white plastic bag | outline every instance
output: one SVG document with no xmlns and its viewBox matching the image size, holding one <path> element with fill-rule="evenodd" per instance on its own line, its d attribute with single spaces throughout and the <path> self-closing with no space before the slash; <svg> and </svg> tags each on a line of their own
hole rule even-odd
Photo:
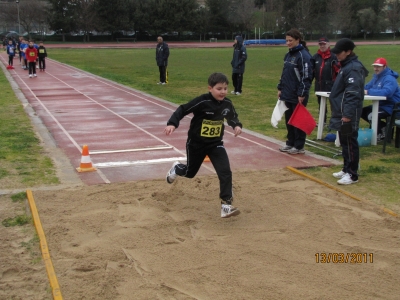
<svg viewBox="0 0 400 300">
<path fill-rule="evenodd" d="M 339 137 L 339 133 L 338 130 L 336 134 L 335 145 L 336 147 L 340 147 L 341 146 Z"/>
<path fill-rule="evenodd" d="M 271 123 L 274 128 L 278 128 L 277 126 L 279 121 L 281 120 L 285 112 L 288 108 L 286 106 L 284 101 L 278 99 L 278 100 L 272 114 L 271 119 Z"/>
</svg>

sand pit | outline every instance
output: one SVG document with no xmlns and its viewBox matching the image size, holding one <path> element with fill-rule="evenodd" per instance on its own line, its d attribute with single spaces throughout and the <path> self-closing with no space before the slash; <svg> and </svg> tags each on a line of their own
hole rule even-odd
<svg viewBox="0 0 400 300">
<path fill-rule="evenodd" d="M 218 196 L 218 181 L 216 176 L 198 177 L 192 180 L 180 178 L 171 186 L 159 180 L 81 187 L 73 190 L 39 191 L 33 193 L 45 233 L 56 273 L 64 299 L 284 299 L 398 299 L 400 292 L 400 221 L 385 213 L 378 207 L 367 202 L 355 200 L 287 170 L 265 171 L 234 173 L 235 204 L 241 209 L 241 215 L 221 220 Z M 328 262 L 322 263 L 324 253 Z"/>
</svg>

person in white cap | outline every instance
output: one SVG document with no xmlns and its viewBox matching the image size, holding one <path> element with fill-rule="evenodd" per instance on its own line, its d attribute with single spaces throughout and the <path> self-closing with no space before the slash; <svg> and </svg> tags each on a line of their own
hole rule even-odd
<svg viewBox="0 0 400 300">
<path fill-rule="evenodd" d="M 313 74 L 315 81 L 315 92 L 321 91 L 326 92 L 330 92 L 331 90 L 340 68 L 335 54 L 331 52 L 329 39 L 325 37 L 321 37 L 318 41 L 319 48 L 317 52 L 311 59 L 311 65 L 313 70 Z M 327 108 L 325 111 L 324 121 L 326 124 L 327 116 Z M 318 104 L 320 107 L 321 96 L 317 96 Z"/>
<path fill-rule="evenodd" d="M 392 70 L 387 66 L 387 62 L 385 58 L 381 57 L 376 59 L 372 65 L 374 70 L 374 74 L 372 80 L 365 85 L 365 94 L 373 96 L 385 96 L 386 100 L 379 101 L 379 107 L 378 116 L 379 120 L 378 124 L 377 133 L 378 141 L 383 140 L 385 136 L 386 123 L 384 120 L 392 114 L 395 103 L 400 102 L 400 90 L 397 81 L 399 76 L 398 73 Z M 363 107 L 361 117 L 363 119 L 371 124 L 372 114 L 372 105 Z"/>
</svg>

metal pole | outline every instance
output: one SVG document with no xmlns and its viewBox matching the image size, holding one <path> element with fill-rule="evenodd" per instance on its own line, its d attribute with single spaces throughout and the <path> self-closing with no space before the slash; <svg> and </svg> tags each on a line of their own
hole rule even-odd
<svg viewBox="0 0 400 300">
<path fill-rule="evenodd" d="M 18 22 L 19 30 L 19 34 L 21 37 L 20 23 L 19 8 L 19 0 L 16 0 L 17 7 L 18 17 Z"/>
</svg>

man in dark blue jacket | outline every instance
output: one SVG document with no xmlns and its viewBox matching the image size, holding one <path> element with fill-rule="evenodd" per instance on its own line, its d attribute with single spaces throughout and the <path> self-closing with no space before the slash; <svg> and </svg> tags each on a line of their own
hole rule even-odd
<svg viewBox="0 0 400 300">
<path fill-rule="evenodd" d="M 233 58 L 231 62 L 232 68 L 232 81 L 234 88 L 235 89 L 231 92 L 232 94 L 241 95 L 242 92 L 243 76 L 245 69 L 245 62 L 247 58 L 247 52 L 246 48 L 243 44 L 243 40 L 241 36 L 236 36 L 235 38 L 234 47 Z"/>
<path fill-rule="evenodd" d="M 160 81 L 156 84 L 160 84 L 164 85 L 169 82 L 168 81 L 168 74 L 167 70 L 169 53 L 169 48 L 168 44 L 164 42 L 162 37 L 160 35 L 157 39 L 156 54 L 156 59 L 157 65 L 159 68 L 160 77 Z"/>
<path fill-rule="evenodd" d="M 342 170 L 331 175 L 338 179 L 337 184 L 348 185 L 358 182 L 359 151 L 358 138 L 358 133 L 359 123 L 363 106 L 365 77 L 368 75 L 368 72 L 353 51 L 355 47 L 353 41 L 347 38 L 343 38 L 337 42 L 331 52 L 335 53 L 340 64 L 341 68 L 332 88 L 329 99 L 330 101 L 332 114 L 329 127 L 339 132 L 339 137 L 342 148 L 342 154 L 344 161 Z"/>
<path fill-rule="evenodd" d="M 374 69 L 374 73 L 372 80 L 365 85 L 365 94 L 373 96 L 384 96 L 388 99 L 379 101 L 379 107 L 378 116 L 379 120 L 378 124 L 377 133 L 378 140 L 382 140 L 385 136 L 385 130 L 386 122 L 382 120 L 392 115 L 394 104 L 400 102 L 400 90 L 396 79 L 399 77 L 398 73 L 392 70 L 387 66 L 387 62 L 385 58 L 377 58 L 372 65 Z M 372 105 L 363 107 L 361 117 L 367 122 L 371 123 Z"/>
</svg>

